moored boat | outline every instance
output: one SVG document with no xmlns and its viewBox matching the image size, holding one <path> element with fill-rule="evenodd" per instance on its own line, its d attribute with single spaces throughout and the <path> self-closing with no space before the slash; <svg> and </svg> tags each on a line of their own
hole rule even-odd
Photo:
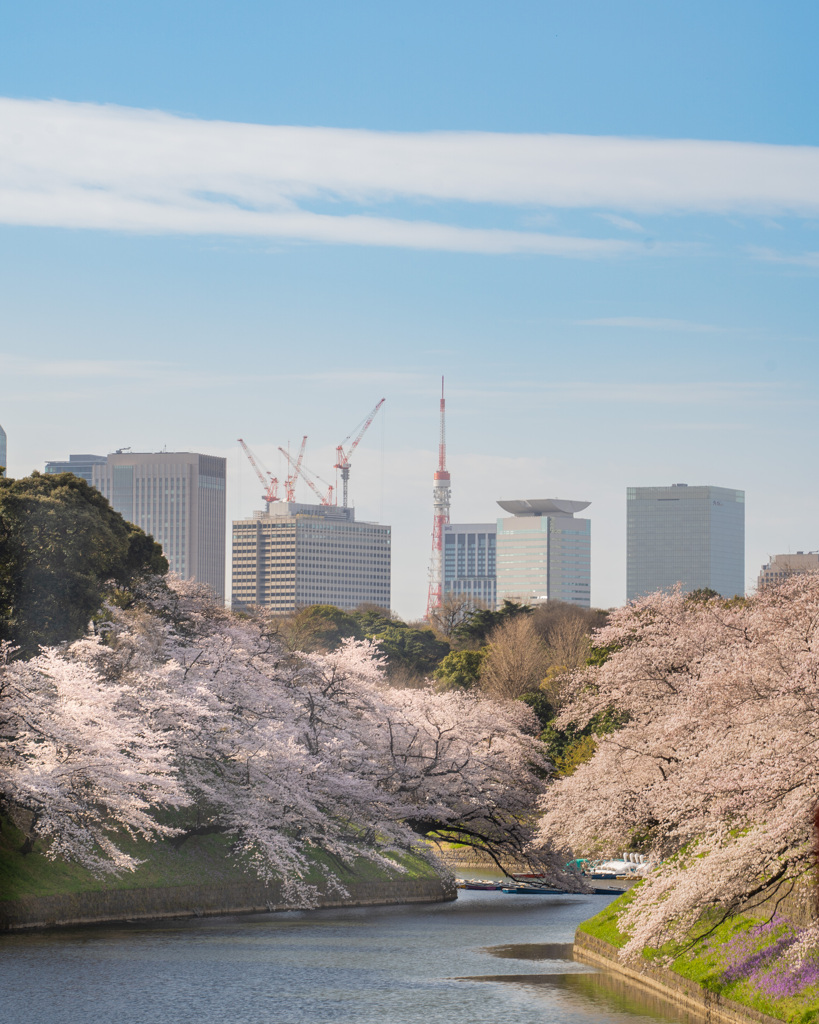
<svg viewBox="0 0 819 1024">
<path fill-rule="evenodd" d="M 501 889 L 501 883 L 497 881 L 487 880 L 477 880 L 456 878 L 455 883 L 458 888 L 473 890 L 496 891 Z"/>
<path fill-rule="evenodd" d="M 565 895 L 566 891 L 530 885 L 513 885 L 501 887 L 501 891 L 507 894 L 527 894 L 550 895 Z"/>
</svg>

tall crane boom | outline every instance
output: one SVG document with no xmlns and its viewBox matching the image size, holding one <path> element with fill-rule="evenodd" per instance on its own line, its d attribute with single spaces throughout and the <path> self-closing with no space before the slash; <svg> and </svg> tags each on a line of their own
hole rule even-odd
<svg viewBox="0 0 819 1024">
<path fill-rule="evenodd" d="M 279 451 L 283 454 L 293 469 L 294 474 L 300 475 L 317 497 L 322 505 L 328 506 L 333 505 L 333 495 L 334 489 L 333 485 L 329 484 L 316 474 L 312 474 L 328 488 L 326 495 L 322 494 L 311 478 L 310 472 L 301 464 L 301 460 L 295 461 L 283 448 L 279 447 Z"/>
<path fill-rule="evenodd" d="M 284 482 L 285 490 L 285 501 L 290 502 L 295 501 L 295 486 L 298 479 L 306 445 L 307 435 L 304 434 L 297 457 L 294 461 L 280 446 L 278 450 L 285 455 L 291 467 L 291 474 L 286 477 Z"/>
<path fill-rule="evenodd" d="M 350 458 L 381 407 L 385 401 L 383 397 L 376 405 L 366 419 L 346 453 L 343 446 L 349 439 L 352 434 L 347 437 L 336 449 L 337 461 L 334 468 L 341 471 L 343 499 L 343 508 L 348 506 L 348 486 L 350 470 Z"/>
<path fill-rule="evenodd" d="M 263 470 L 244 440 L 240 438 L 238 442 L 242 447 L 264 489 L 262 499 L 268 507 L 270 503 L 278 501 L 278 479 L 272 475 L 268 470 Z"/>
</svg>

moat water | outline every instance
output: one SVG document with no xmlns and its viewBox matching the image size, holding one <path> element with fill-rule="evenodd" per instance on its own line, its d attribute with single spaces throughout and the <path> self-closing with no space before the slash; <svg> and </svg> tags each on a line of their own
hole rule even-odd
<svg viewBox="0 0 819 1024">
<path fill-rule="evenodd" d="M 513 896 L 495 892 L 462 891 L 454 903 L 201 919 L 139 926 L 97 928 L 0 937 L 0 1004 L 3 1020 L 20 1024 L 340 1024 L 620 1024 L 699 1021 L 661 1000 L 628 988 L 615 977 L 571 961 L 570 946 L 577 923 L 604 908 L 609 896 Z"/>
</svg>

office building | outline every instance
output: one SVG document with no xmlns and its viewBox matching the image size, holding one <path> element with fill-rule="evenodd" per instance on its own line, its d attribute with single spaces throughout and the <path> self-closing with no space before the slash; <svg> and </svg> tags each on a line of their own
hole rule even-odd
<svg viewBox="0 0 819 1024">
<path fill-rule="evenodd" d="M 576 517 L 577 513 L 588 507 L 590 502 L 559 499 L 532 499 L 497 502 L 511 516 L 497 520 L 497 606 L 506 599 L 527 604 L 536 604 L 548 601 L 558 601 L 590 607 L 590 520 Z"/>
<path fill-rule="evenodd" d="M 769 563 L 762 566 L 758 579 L 757 587 L 760 591 L 765 587 L 779 583 L 791 575 L 808 572 L 819 572 L 819 551 L 803 552 L 799 551 L 794 554 L 779 554 L 772 557 Z"/>
<path fill-rule="evenodd" d="M 0 424 L 0 468 L 7 469 L 7 435 Z"/>
<path fill-rule="evenodd" d="M 45 464 L 45 474 L 57 474 L 69 472 L 85 480 L 88 484 L 93 486 L 93 466 L 98 465 L 105 465 L 107 461 L 106 456 L 87 454 L 71 454 L 68 461 L 50 461 Z"/>
<path fill-rule="evenodd" d="M 194 453 L 145 453 L 117 452 L 108 455 L 104 462 L 92 464 L 92 483 L 124 518 L 138 526 L 160 543 L 172 570 L 185 579 L 194 579 L 211 587 L 220 601 L 225 600 L 226 462 L 224 458 Z"/>
<path fill-rule="evenodd" d="M 485 524 L 447 524 L 443 526 L 443 590 L 444 598 L 448 594 L 470 599 L 479 607 L 496 608 L 496 523 Z"/>
<path fill-rule="evenodd" d="M 659 590 L 669 591 L 679 583 L 684 594 L 699 589 L 711 589 L 726 598 L 744 594 L 744 491 L 712 486 L 675 485 L 659 487 L 633 487 L 627 489 L 627 599 L 632 600 Z"/>
<path fill-rule="evenodd" d="M 349 612 L 366 603 L 385 609 L 390 608 L 391 528 L 380 524 L 355 521 L 355 509 L 329 505 L 312 505 L 293 502 L 272 502 L 266 512 L 256 512 L 252 518 L 234 521 L 232 533 L 232 608 L 238 609 L 254 607 L 266 609 L 277 614 L 288 614 L 310 605 L 330 604 Z"/>
</svg>

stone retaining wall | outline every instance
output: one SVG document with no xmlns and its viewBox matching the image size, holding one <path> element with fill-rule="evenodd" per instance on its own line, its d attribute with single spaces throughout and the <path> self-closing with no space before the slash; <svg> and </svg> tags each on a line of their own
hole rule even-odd
<svg viewBox="0 0 819 1024">
<path fill-rule="evenodd" d="M 0 903 L 0 931 L 12 932 L 82 925 L 291 910 L 298 908 L 284 896 L 280 883 L 249 882 L 245 884 L 208 885 L 126 890 L 114 890 L 25 898 Z M 412 879 L 399 877 L 391 880 L 346 883 L 349 897 L 325 890 L 318 899 L 318 907 L 366 906 L 419 902 L 438 902 L 455 899 L 458 892 L 450 880 L 435 878 Z"/>
<path fill-rule="evenodd" d="M 747 1007 L 735 1001 L 708 991 L 692 980 L 683 978 L 667 969 L 646 965 L 639 972 L 619 962 L 617 948 L 602 940 L 579 931 L 575 934 L 574 955 L 576 960 L 616 973 L 635 985 L 661 995 L 681 1007 L 699 1014 L 710 1024 L 782 1024 L 781 1020 Z"/>
</svg>

